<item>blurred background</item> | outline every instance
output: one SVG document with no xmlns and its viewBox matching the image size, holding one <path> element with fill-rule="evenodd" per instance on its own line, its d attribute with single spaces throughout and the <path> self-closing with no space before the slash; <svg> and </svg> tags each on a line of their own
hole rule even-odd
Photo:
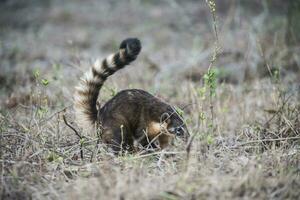
<svg viewBox="0 0 300 200">
<path fill-rule="evenodd" d="M 300 104 L 300 0 L 215 0 L 211 0 L 20 0 L 0 0 L 0 199 L 185 199 L 299 199 L 300 185 Z M 190 132 L 195 138 L 189 149 L 178 139 L 169 148 L 170 154 L 158 154 L 143 155 L 139 152 L 116 157 L 108 152 L 92 133 L 87 139 L 80 138 L 62 121 L 62 114 L 76 128 L 72 106 L 72 96 L 79 79 L 97 58 L 101 59 L 118 50 L 120 42 L 127 37 L 138 37 L 142 44 L 142 51 L 137 60 L 108 79 L 101 90 L 99 101 L 103 104 L 120 90 L 130 88 L 141 88 L 181 108 Z M 214 70 L 212 74 L 207 73 L 210 65 Z"/>
<path fill-rule="evenodd" d="M 54 88 L 59 85 L 61 90 L 55 90 L 50 92 L 62 93 L 65 98 L 70 98 L 73 91 L 72 86 L 78 78 L 96 58 L 102 58 L 116 51 L 121 40 L 128 37 L 138 37 L 142 41 L 143 49 L 142 54 L 134 65 L 139 67 L 132 67 L 121 73 L 123 77 L 134 73 L 130 81 L 122 80 L 121 88 L 126 88 L 131 85 L 156 92 L 165 89 L 172 93 L 169 88 L 179 80 L 186 80 L 200 82 L 209 65 L 215 46 L 216 41 L 211 13 L 206 1 L 189 0 L 185 1 L 165 0 L 161 1 L 151 0 L 127 0 L 123 1 L 111 0 L 63 1 L 57 0 L 2 0 L 0 4 L 0 57 L 0 79 L 1 87 L 0 91 L 1 103 L 7 103 L 13 105 L 8 96 L 19 98 L 17 93 L 28 93 L 34 70 L 38 68 Z M 225 82 L 236 84 L 271 75 L 269 71 L 278 70 L 284 76 L 291 76 L 290 80 L 299 80 L 299 35 L 300 27 L 299 22 L 300 4 L 298 0 L 250 0 L 230 0 L 226 1 L 216 0 L 217 29 L 219 37 L 219 56 L 215 64 L 220 82 Z"/>
</svg>

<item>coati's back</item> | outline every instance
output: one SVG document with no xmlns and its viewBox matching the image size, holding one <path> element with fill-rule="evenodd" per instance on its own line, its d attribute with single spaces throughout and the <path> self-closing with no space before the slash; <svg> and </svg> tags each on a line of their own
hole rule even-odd
<svg viewBox="0 0 300 200">
<path fill-rule="evenodd" d="M 111 145 L 113 149 L 117 151 L 127 149 L 132 149 L 134 140 L 145 146 L 151 144 L 157 139 L 161 148 L 165 147 L 174 135 L 180 135 L 188 136 L 187 130 L 181 118 L 176 112 L 173 107 L 157 98 L 145 91 L 136 89 L 130 90 L 125 90 L 120 92 L 105 104 L 102 108 L 98 110 L 96 105 L 99 92 L 103 84 L 108 77 L 131 62 L 135 60 L 141 49 L 141 45 L 139 40 L 135 38 L 130 38 L 123 41 L 118 52 L 107 57 L 101 62 L 98 60 L 84 76 L 77 87 L 74 97 L 74 106 L 76 114 L 76 118 L 79 125 L 84 129 L 89 129 L 95 127 L 96 121 L 102 126 L 102 140 Z"/>
</svg>

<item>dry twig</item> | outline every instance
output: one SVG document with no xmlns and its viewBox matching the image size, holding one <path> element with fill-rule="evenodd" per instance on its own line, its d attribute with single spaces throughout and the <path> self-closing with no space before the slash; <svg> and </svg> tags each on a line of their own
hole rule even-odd
<svg viewBox="0 0 300 200">
<path fill-rule="evenodd" d="M 74 131 L 75 134 L 79 137 L 80 147 L 80 156 L 83 161 L 83 142 L 81 141 L 84 137 L 71 125 L 67 122 L 65 115 L 64 113 L 63 115 L 63 119 L 65 124 Z"/>
</svg>

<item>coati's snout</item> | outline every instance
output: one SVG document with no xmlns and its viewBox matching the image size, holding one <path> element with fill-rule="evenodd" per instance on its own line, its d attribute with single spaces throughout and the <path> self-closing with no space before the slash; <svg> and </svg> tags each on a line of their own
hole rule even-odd
<svg viewBox="0 0 300 200">
<path fill-rule="evenodd" d="M 189 137 L 189 133 L 185 124 L 185 123 L 180 115 L 173 109 L 171 113 L 164 113 L 161 118 L 162 118 L 162 121 L 167 123 L 167 129 L 169 133 L 174 135 L 175 136 L 187 141 L 187 140 Z"/>
<path fill-rule="evenodd" d="M 172 127 L 168 128 L 168 131 L 176 136 L 180 137 L 181 138 L 185 138 L 189 136 L 188 132 L 184 126 L 179 126 L 177 127 Z"/>
<path fill-rule="evenodd" d="M 172 127 L 168 128 L 169 133 L 173 134 L 177 137 L 184 141 L 185 142 L 187 142 L 190 136 L 190 135 L 185 125 L 181 125 L 183 126 Z"/>
</svg>

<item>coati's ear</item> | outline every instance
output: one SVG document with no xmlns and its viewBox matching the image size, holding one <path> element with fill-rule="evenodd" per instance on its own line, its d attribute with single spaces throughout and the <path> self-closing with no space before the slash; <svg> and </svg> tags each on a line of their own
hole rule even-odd
<svg viewBox="0 0 300 200">
<path fill-rule="evenodd" d="M 170 119 L 170 115 L 166 112 L 162 114 L 161 117 L 160 122 L 163 123 L 161 122 L 166 122 Z"/>
</svg>

